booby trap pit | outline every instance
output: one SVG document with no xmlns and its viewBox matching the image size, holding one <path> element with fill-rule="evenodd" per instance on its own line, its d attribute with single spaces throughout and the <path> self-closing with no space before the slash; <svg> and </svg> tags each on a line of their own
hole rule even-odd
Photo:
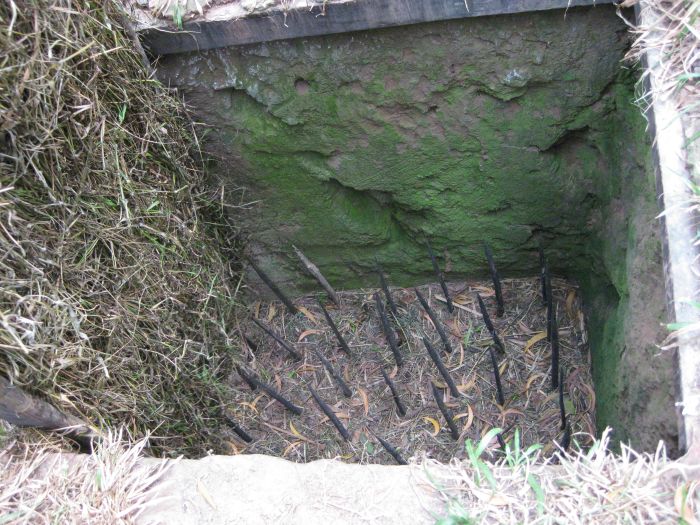
<svg viewBox="0 0 700 525">
<path fill-rule="evenodd" d="M 497 7 L 498 2 L 440 3 L 409 2 L 416 10 L 377 12 L 373 2 L 330 3 L 322 14 L 301 9 L 258 16 L 227 16 L 221 5 L 183 25 L 187 32 L 141 31 L 148 52 L 159 56 L 157 75 L 184 96 L 198 119 L 210 128 L 204 140 L 209 176 L 225 186 L 219 198 L 247 239 L 247 280 L 250 315 L 291 348 L 287 349 L 249 318 L 241 321 L 241 333 L 249 342 L 236 348 L 239 370 L 231 375 L 232 396 L 223 403 L 238 434 L 230 429 L 229 451 L 267 453 L 302 461 L 335 456 L 362 462 L 395 462 L 379 438 L 404 457 L 423 452 L 442 460 L 465 456 L 464 442 L 500 428 L 493 444 L 520 436 L 525 443 L 551 447 L 614 427 L 614 438 L 651 451 L 662 438 L 673 456 L 678 450 L 673 354 L 658 348 L 667 335 L 661 239 L 651 145 L 635 93 L 640 73 L 623 59 L 632 42 L 624 19 L 634 15 L 603 2 L 532 2 Z M 540 248 L 549 267 L 559 340 L 559 367 L 564 371 L 562 401 L 552 371 L 552 343 L 545 334 L 550 321 L 542 297 Z M 504 313 L 499 316 L 484 244 L 502 277 Z M 449 313 L 433 268 L 435 262 L 445 275 L 455 311 Z M 477 302 L 478 291 L 504 348 L 492 339 Z M 384 271 L 397 309 L 394 313 L 379 285 L 377 268 Z M 294 315 L 276 299 L 265 280 L 294 301 Z M 452 388 L 426 349 L 425 336 L 454 382 Z M 320 300 L 350 350 L 347 355 L 316 300 Z M 320 272 L 337 293 L 324 292 L 308 268 Z M 388 318 L 384 327 L 374 295 L 378 292 Z M 432 311 L 434 319 L 416 298 L 416 285 Z M 393 338 L 404 365 L 400 366 L 391 350 Z M 286 408 L 256 381 L 285 399 Z M 437 329 L 443 329 L 452 351 L 448 351 Z"/>
<path fill-rule="evenodd" d="M 509 279 L 502 282 L 503 312 L 499 318 L 493 283 L 476 281 L 450 283 L 451 314 L 440 285 L 427 285 L 412 289 L 361 290 L 334 294 L 339 304 L 327 303 L 327 297 L 308 296 L 295 302 L 298 313 L 292 315 L 279 303 L 253 303 L 254 323 L 246 327 L 245 362 L 231 381 L 238 387 L 227 412 L 232 424 L 231 453 L 262 453 L 299 461 L 338 457 L 349 461 L 373 463 L 402 462 L 409 457 L 423 454 L 442 461 L 466 457 L 465 440 L 479 441 L 491 428 L 503 429 L 493 440 L 507 442 L 518 432 L 522 445 L 542 444 L 548 453 L 558 446 L 568 447 L 573 435 L 584 446 L 595 432 L 593 392 L 583 316 L 576 288 L 558 279 L 552 281 L 553 322 L 558 326 L 553 341 L 548 343 L 548 310 L 539 279 Z M 480 311 L 477 295 L 481 298 L 497 339 L 491 334 Z M 554 369 L 560 369 L 563 381 L 558 389 L 559 373 L 552 377 L 552 345 L 555 349 Z M 254 381 L 260 381 L 283 399 L 275 400 Z M 338 419 L 332 422 L 324 411 L 330 411 Z"/>
</svg>

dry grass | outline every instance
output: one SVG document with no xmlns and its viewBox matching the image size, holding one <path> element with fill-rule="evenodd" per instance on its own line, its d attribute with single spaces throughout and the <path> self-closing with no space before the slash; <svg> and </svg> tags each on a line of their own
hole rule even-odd
<svg viewBox="0 0 700 525">
<path fill-rule="evenodd" d="M 305 408 L 301 416 L 292 415 L 279 404 L 258 391 L 253 391 L 235 374 L 232 379 L 238 388 L 228 412 L 257 439 L 248 446 L 231 434 L 231 452 L 271 454 L 298 461 L 337 457 L 363 463 L 393 463 L 392 459 L 372 436 L 372 431 L 400 449 L 406 458 L 424 453 L 441 461 L 465 457 L 464 438 L 478 439 L 494 427 L 503 428 L 505 441 L 510 440 L 516 427 L 526 444 L 543 443 L 548 454 L 562 437 L 557 393 L 550 390 L 550 346 L 544 338 L 547 312 L 541 301 L 539 279 L 508 279 L 503 281 L 506 310 L 504 317 L 495 319 L 493 291 L 489 282 L 450 283 L 457 311 L 451 315 L 439 298 L 442 294 L 438 284 L 420 287 L 448 333 L 454 352 L 447 355 L 434 327 L 420 305 L 412 289 L 393 289 L 399 312 L 394 320 L 406 364 L 397 369 L 381 330 L 371 290 L 339 293 L 341 307 L 328 310 L 354 353 L 351 359 L 342 353 L 313 296 L 296 301 L 303 313 L 289 316 L 279 303 L 252 304 L 253 314 L 266 322 L 302 355 L 302 361 L 294 361 L 268 336 L 252 324 L 242 327 L 258 348 L 248 352 L 248 368 L 273 386 L 294 403 Z M 594 434 L 594 393 L 590 375 L 585 330 L 576 287 L 555 278 L 553 288 L 560 319 L 561 363 L 566 375 L 565 390 L 573 431 Z M 445 389 L 446 403 L 455 415 L 462 436 L 454 442 L 434 400 L 430 383 L 445 386 L 421 341 L 425 333 L 441 355 L 462 395 L 455 399 Z M 475 295 L 478 290 L 485 298 L 508 355 L 499 360 L 506 405 L 496 404 L 493 368 L 487 349 L 493 343 L 478 312 Z M 351 442 L 345 442 L 308 394 L 311 385 L 332 408 L 351 433 Z M 318 350 L 341 372 L 353 393 L 352 398 L 345 398 L 315 355 Z M 400 418 L 380 371 L 383 366 L 393 379 L 408 413 Z"/>
<path fill-rule="evenodd" d="M 144 439 L 129 445 L 122 440 L 122 434 L 109 432 L 94 454 L 78 456 L 70 454 L 59 454 L 51 447 L 39 445 L 28 446 L 24 444 L 10 445 L 4 451 L 0 451 L 0 522 L 4 524 L 54 524 L 124 524 L 136 522 L 139 514 L 147 506 L 158 502 L 154 497 L 154 489 L 173 461 L 156 463 L 139 460 L 148 440 Z"/>
<path fill-rule="evenodd" d="M 672 474 L 679 467 L 668 460 L 661 443 L 654 454 L 639 454 L 623 444 L 619 455 L 608 451 L 610 434 L 608 430 L 590 448 L 577 450 L 567 455 L 558 452 L 554 457 L 546 458 L 541 449 L 524 450 L 515 448 L 512 442 L 506 455 L 493 451 L 493 442 L 484 441 L 484 459 L 451 462 L 449 470 L 429 459 L 421 461 L 425 470 L 445 499 L 447 514 L 438 524 L 504 523 L 547 524 L 563 523 L 587 525 L 594 524 L 694 524 L 699 501 L 696 481 Z M 484 460 L 491 453 L 493 464 Z"/>
<path fill-rule="evenodd" d="M 633 26 L 632 30 L 636 38 L 628 57 L 639 61 L 648 50 L 656 50 L 659 54 L 660 60 L 659 67 L 654 71 L 657 89 L 656 96 L 662 96 L 675 100 L 679 108 L 691 118 L 700 117 L 700 35 L 700 3 L 694 0 L 647 0 L 641 4 L 645 14 L 644 19 L 654 21 L 646 26 Z M 650 104 L 651 93 L 646 93 L 643 98 Z M 643 75 L 649 75 L 650 71 L 645 71 Z"/>
<path fill-rule="evenodd" d="M 235 306 L 235 276 L 224 250 L 229 248 L 220 228 L 218 211 L 202 204 L 212 197 L 202 193 L 203 175 L 195 169 L 196 140 L 180 102 L 151 77 L 123 26 L 120 8 L 113 1 L 59 0 L 10 0 L 0 4 L 0 130 L 0 373 L 64 410 L 100 426 L 124 426 L 133 438 L 152 432 L 151 444 L 156 452 L 199 454 L 219 446 L 216 429 L 220 420 L 221 379 L 227 375 L 233 342 L 227 327 Z"/>
</svg>

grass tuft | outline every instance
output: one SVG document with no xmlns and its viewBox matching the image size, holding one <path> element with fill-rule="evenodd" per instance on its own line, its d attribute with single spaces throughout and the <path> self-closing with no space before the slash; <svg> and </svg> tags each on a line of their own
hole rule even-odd
<svg viewBox="0 0 700 525">
<path fill-rule="evenodd" d="M 199 455 L 221 448 L 216 428 L 223 423 L 221 400 L 225 393 L 222 381 L 230 367 L 230 350 L 237 345 L 228 327 L 235 310 L 235 273 L 230 261 L 231 246 L 223 234 L 224 219 L 203 187 L 204 175 L 196 169 L 197 141 L 181 102 L 149 75 L 149 69 L 117 3 L 80 0 L 12 0 L 0 3 L 0 131 L 0 373 L 64 410 L 100 426 L 124 426 L 132 439 L 151 433 L 150 445 L 156 453 Z"/>
</svg>

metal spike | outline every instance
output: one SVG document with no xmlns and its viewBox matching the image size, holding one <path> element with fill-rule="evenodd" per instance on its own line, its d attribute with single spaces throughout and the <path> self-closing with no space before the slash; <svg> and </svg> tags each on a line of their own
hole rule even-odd
<svg viewBox="0 0 700 525">
<path fill-rule="evenodd" d="M 448 309 L 450 313 L 454 313 L 454 307 L 446 284 L 444 279 L 444 275 L 439 266 L 429 241 L 426 241 L 427 248 L 430 256 L 434 272 L 440 284 L 443 291 Z"/>
<path fill-rule="evenodd" d="M 322 400 L 313 388 L 309 386 L 309 389 L 314 399 L 319 406 L 325 414 L 330 420 L 336 428 L 341 435 L 346 441 L 350 441 L 350 436 L 347 430 L 340 420 L 337 417 L 331 407 Z"/>
<path fill-rule="evenodd" d="M 444 379 L 452 395 L 457 398 L 461 395 L 459 392 L 456 385 L 450 375 L 442 360 L 430 342 L 424 335 L 423 340 L 425 347 L 443 379 Z"/>
<path fill-rule="evenodd" d="M 377 308 L 377 311 L 381 321 L 383 331 L 388 342 L 398 367 L 403 366 L 403 357 L 399 349 L 394 332 L 386 315 L 382 301 L 378 293 L 374 293 L 374 297 Z"/>
<path fill-rule="evenodd" d="M 255 439 L 249 435 L 246 431 L 241 428 L 231 416 L 226 415 L 226 420 L 228 424 L 231 428 L 241 439 L 247 443 L 252 443 Z"/>
<path fill-rule="evenodd" d="M 496 332 L 495 328 L 491 320 L 484 302 L 479 293 L 477 293 L 477 298 L 480 309 L 484 323 L 500 353 L 505 355 L 505 349 L 503 344 Z"/>
<path fill-rule="evenodd" d="M 397 407 L 397 411 L 400 417 L 404 417 L 406 414 L 406 409 L 401 400 L 396 389 L 395 385 L 383 368 L 380 370 L 383 377 L 391 392 L 393 398 Z"/>
<path fill-rule="evenodd" d="M 497 311 L 496 316 L 500 318 L 504 315 L 504 304 L 500 277 L 498 273 L 490 246 L 486 243 L 484 243 L 484 248 L 490 272 L 494 286 L 495 293 L 497 304 Z"/>
<path fill-rule="evenodd" d="M 539 257 L 540 271 L 540 275 L 542 295 L 542 304 L 545 305 L 547 304 L 547 278 L 546 276 L 548 272 L 546 260 L 544 250 L 540 240 L 538 244 Z"/>
<path fill-rule="evenodd" d="M 396 449 L 383 439 L 375 434 L 376 439 L 378 440 L 383 447 L 394 459 L 399 465 L 406 465 L 408 464 L 403 458 L 400 454 L 397 449 Z"/>
<path fill-rule="evenodd" d="M 492 347 L 489 347 L 489 351 L 494 372 L 497 394 L 497 400 L 499 405 L 504 406 L 505 402 L 501 381 L 500 371 L 498 365 L 496 357 Z"/>
<path fill-rule="evenodd" d="M 275 333 L 272 329 L 256 318 L 252 318 L 253 322 L 257 325 L 271 337 L 279 344 L 297 361 L 301 360 L 301 356 L 282 338 Z"/>
<path fill-rule="evenodd" d="M 444 346 L 447 353 L 452 353 L 453 350 L 450 343 L 448 338 L 442 327 L 442 324 L 437 317 L 425 298 L 418 289 L 419 288 L 414 288 L 414 291 L 422 306 L 430 318 L 434 325 L 442 341 Z"/>
<path fill-rule="evenodd" d="M 555 308 L 553 311 L 551 318 L 551 386 L 552 390 L 557 390 L 559 383 L 559 338 L 557 318 Z"/>
<path fill-rule="evenodd" d="M 318 298 L 317 300 L 319 305 L 322 311 L 327 322 L 331 328 L 340 344 L 341 348 L 348 356 L 348 357 L 352 357 L 352 353 L 347 343 L 324 306 Z"/>
<path fill-rule="evenodd" d="M 451 413 L 444 403 L 441 392 L 435 385 L 431 383 L 433 395 L 438 407 L 443 415 L 451 432 L 451 436 L 454 440 L 458 440 L 460 434 L 458 429 L 454 421 Z"/>
<path fill-rule="evenodd" d="M 383 290 L 388 304 L 391 311 L 396 318 L 398 314 L 396 305 L 394 301 L 390 290 L 384 274 L 380 267 L 377 269 L 380 281 L 380 284 Z"/>
<path fill-rule="evenodd" d="M 278 401 L 290 411 L 298 415 L 302 414 L 303 410 L 299 407 L 293 404 L 273 388 L 270 386 L 247 373 L 240 368 L 238 368 L 238 372 L 249 385 L 252 384 L 262 389 L 271 397 Z"/>
<path fill-rule="evenodd" d="M 314 350 L 317 356 L 331 376 L 339 386 L 344 396 L 348 398 L 352 396 L 352 392 L 347 384 L 336 370 L 332 366 L 330 362 L 317 350 Z"/>
<path fill-rule="evenodd" d="M 564 400 L 564 373 L 563 368 L 560 368 L 560 372 L 559 383 L 558 387 L 559 391 L 559 404 L 561 420 L 561 425 L 560 430 L 564 430 L 566 426 L 566 414 Z"/>
<path fill-rule="evenodd" d="M 261 279 L 280 300 L 286 307 L 290 314 L 294 314 L 298 313 L 298 310 L 294 304 L 269 277 L 266 273 L 263 272 L 251 258 L 248 258 L 249 264 Z"/>
</svg>

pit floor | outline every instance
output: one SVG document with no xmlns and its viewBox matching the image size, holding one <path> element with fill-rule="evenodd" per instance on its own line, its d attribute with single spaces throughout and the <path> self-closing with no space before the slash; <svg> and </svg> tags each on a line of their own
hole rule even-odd
<svg viewBox="0 0 700 525">
<path fill-rule="evenodd" d="M 411 289 L 391 288 L 399 315 L 393 316 L 380 289 L 339 292 L 340 308 L 322 299 L 353 353 L 351 358 L 344 354 L 318 306 L 316 294 L 294 301 L 301 312 L 291 316 L 279 302 L 256 302 L 251 306 L 252 314 L 269 325 L 301 354 L 302 361 L 294 361 L 279 345 L 252 322 L 241 329 L 255 343 L 244 349 L 243 366 L 304 410 L 298 417 L 259 390 L 253 391 L 235 372 L 230 378 L 233 394 L 227 413 L 256 440 L 248 445 L 231 431 L 228 442 L 232 454 L 251 453 L 274 455 L 301 462 L 324 458 L 340 458 L 349 462 L 394 464 L 373 433 L 397 448 L 404 458 L 425 455 L 441 461 L 466 457 L 465 439 L 477 441 L 493 427 L 502 428 L 504 442 L 510 441 L 518 428 L 522 445 L 541 444 L 547 454 L 555 451 L 562 438 L 558 394 L 550 388 L 551 349 L 546 337 L 546 309 L 542 301 L 539 278 L 502 280 L 505 309 L 503 317 L 497 319 L 493 287 L 490 281 L 448 282 L 455 309 L 453 315 L 448 312 L 440 285 L 434 284 L 419 287 L 447 332 L 454 352 L 446 353 L 436 330 Z M 585 447 L 594 433 L 595 396 L 591 378 L 584 317 L 577 287 L 554 277 L 551 285 L 559 323 L 560 363 L 564 371 L 565 403 L 574 442 Z M 482 295 L 497 331 L 506 347 L 506 355 L 498 359 L 505 399 L 504 406 L 497 405 L 494 374 L 488 349 L 493 342 L 483 322 L 475 293 Z M 382 331 L 373 296 L 378 290 L 397 335 L 405 363 L 398 369 Z M 451 396 L 421 341 L 424 333 L 445 362 L 461 394 L 458 398 Z M 460 431 L 460 439 L 454 441 L 433 397 L 431 382 L 442 388 L 445 402 L 452 413 Z M 350 441 L 344 440 L 310 395 L 310 385 L 333 410 L 352 436 Z M 352 396 L 346 399 L 314 352 L 319 350 L 341 374 L 352 390 Z M 407 411 L 406 417 L 400 417 L 389 389 L 380 373 L 382 366 L 393 379 Z M 500 447 L 494 438 L 491 449 Z"/>
</svg>

